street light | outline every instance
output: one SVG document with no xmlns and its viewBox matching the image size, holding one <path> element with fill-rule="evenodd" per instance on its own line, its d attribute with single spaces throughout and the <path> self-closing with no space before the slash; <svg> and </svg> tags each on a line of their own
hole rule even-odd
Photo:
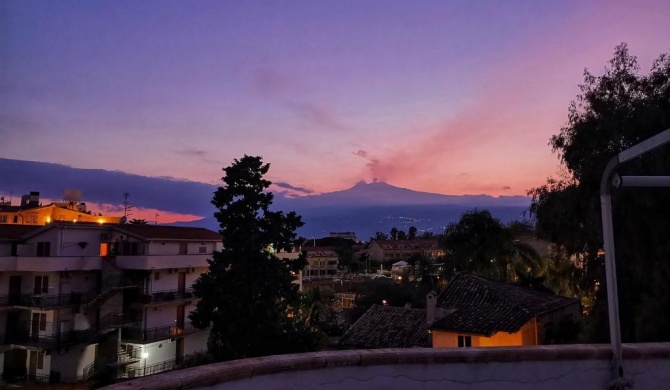
<svg viewBox="0 0 670 390">
<path fill-rule="evenodd" d="M 146 370 L 147 360 L 149 356 L 149 353 L 145 351 L 141 355 L 144 360 L 143 376 L 146 376 Z"/>
</svg>

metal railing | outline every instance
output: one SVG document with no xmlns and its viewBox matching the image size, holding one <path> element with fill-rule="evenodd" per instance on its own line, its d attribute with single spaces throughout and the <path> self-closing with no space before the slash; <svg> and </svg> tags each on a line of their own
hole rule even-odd
<svg viewBox="0 0 670 390">
<path fill-rule="evenodd" d="M 181 367 L 180 361 L 179 363 L 177 359 L 172 359 L 153 364 L 148 366 L 127 368 L 129 369 L 121 376 L 127 378 L 131 378 L 145 376 L 159 373 L 179 368 Z"/>
<path fill-rule="evenodd" d="M 140 347 L 128 348 L 130 349 L 121 350 L 110 359 L 103 362 L 105 366 L 104 370 L 116 370 L 116 367 L 136 363 L 140 361 L 142 348 Z M 83 370 L 83 379 L 88 380 L 98 373 L 95 361 L 87 365 Z"/>
<path fill-rule="evenodd" d="M 107 328 L 117 328 L 141 322 L 141 313 L 131 312 L 127 313 L 110 313 L 100 318 L 98 325 L 99 332 Z"/>
<path fill-rule="evenodd" d="M 187 323 L 182 326 L 173 325 L 144 329 L 137 327 L 130 327 L 122 329 L 122 340 L 128 342 L 149 342 L 178 337 L 202 331 L 202 329 L 197 328 L 189 323 Z"/>
<path fill-rule="evenodd" d="M 50 295 L 34 294 L 21 294 L 0 296 L 0 307 L 11 306 L 33 307 L 42 309 L 46 309 L 64 306 L 79 305 L 83 303 L 83 297 L 84 293 L 78 292 L 73 292 L 66 294 L 54 294 Z"/>
<path fill-rule="evenodd" d="M 159 373 L 167 371 L 191 366 L 198 363 L 202 364 L 207 362 L 211 362 L 211 357 L 208 359 L 202 359 L 207 356 L 207 351 L 199 351 L 187 354 L 182 358 L 177 358 L 155 363 L 151 365 L 138 367 L 130 367 L 120 376 L 123 378 L 129 378 L 145 376 Z"/>
<path fill-rule="evenodd" d="M 140 299 L 140 302 L 144 304 L 153 304 L 163 302 L 167 302 L 194 298 L 193 291 L 192 287 L 187 289 L 183 290 L 176 289 L 159 291 L 143 294 Z"/>
<path fill-rule="evenodd" d="M 34 348 L 45 349 L 58 348 L 77 344 L 85 342 L 90 335 L 90 331 L 86 330 L 73 330 L 65 332 L 53 333 L 31 334 L 27 331 L 22 331 L 5 334 L 0 334 L 0 339 L 2 339 L 2 344 L 7 345 L 11 344 Z"/>
</svg>

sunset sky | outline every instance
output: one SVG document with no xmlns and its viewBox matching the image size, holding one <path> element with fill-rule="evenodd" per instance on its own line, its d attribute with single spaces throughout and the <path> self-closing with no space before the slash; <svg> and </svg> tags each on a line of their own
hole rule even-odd
<svg viewBox="0 0 670 390">
<path fill-rule="evenodd" d="M 626 41 L 646 74 L 658 54 L 670 51 L 670 1 L 247 1 L 4 1 L 0 5 L 0 154 L 1 158 L 44 162 L 216 184 L 220 180 L 222 167 L 245 154 L 261 156 L 273 165 L 268 179 L 317 193 L 345 189 L 360 181 L 378 180 L 416 190 L 450 194 L 520 195 L 557 173 L 558 161 L 547 142 L 566 123 L 568 104 L 577 96 L 585 67 L 600 75 L 618 44 Z"/>
</svg>

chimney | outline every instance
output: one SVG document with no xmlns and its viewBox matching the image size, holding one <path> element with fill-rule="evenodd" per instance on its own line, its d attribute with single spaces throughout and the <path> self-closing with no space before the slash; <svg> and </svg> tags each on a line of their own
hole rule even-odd
<svg viewBox="0 0 670 390">
<path fill-rule="evenodd" d="M 437 296 L 436 292 L 432 291 L 431 291 L 427 294 L 426 301 L 427 322 L 429 326 L 435 321 L 436 310 Z"/>
</svg>

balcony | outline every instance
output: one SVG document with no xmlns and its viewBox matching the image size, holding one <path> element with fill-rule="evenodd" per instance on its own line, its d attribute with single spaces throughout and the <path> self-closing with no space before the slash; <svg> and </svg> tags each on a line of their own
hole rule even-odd
<svg viewBox="0 0 670 390">
<path fill-rule="evenodd" d="M 48 257 L 26 256 L 7 256 L 5 257 L 0 257 L 0 272 L 15 271 L 40 272 L 54 272 L 70 270 L 101 270 L 102 258 L 99 256 L 54 256 Z"/>
<path fill-rule="evenodd" d="M 207 260 L 211 258 L 211 254 L 187 254 L 185 255 L 148 255 L 126 256 L 116 256 L 115 263 L 117 267 L 122 269 L 145 270 L 192 267 L 209 267 Z"/>
<path fill-rule="evenodd" d="M 84 301 L 84 294 L 80 292 L 73 292 L 68 294 L 57 294 L 53 295 L 31 294 L 9 295 L 0 296 L 0 308 L 5 307 L 20 307 L 37 308 L 43 310 L 47 310 L 59 307 L 81 305 Z"/>
<path fill-rule="evenodd" d="M 173 303 L 180 302 L 186 300 L 194 299 L 193 290 L 192 288 L 181 290 L 176 289 L 172 290 L 167 290 L 159 291 L 141 295 L 140 300 L 140 304 L 150 304 Z"/>
<path fill-rule="evenodd" d="M 29 348 L 46 349 L 60 348 L 73 345 L 85 343 L 91 333 L 89 330 L 71 330 L 66 332 L 54 333 L 49 333 L 31 334 L 27 331 L 16 332 L 0 335 L 3 345 L 10 345 L 21 346 Z"/>
<path fill-rule="evenodd" d="M 195 327 L 189 323 L 188 323 L 183 326 L 171 325 L 147 329 L 143 329 L 140 327 L 129 327 L 122 330 L 121 340 L 125 343 L 130 343 L 143 344 L 168 339 L 182 337 L 186 335 L 203 331 L 204 330 Z"/>
<path fill-rule="evenodd" d="M 106 362 L 102 371 L 110 371 L 112 372 L 117 371 L 128 365 L 140 362 L 141 358 L 141 347 L 134 348 L 122 349 L 119 352 Z M 92 362 L 83 369 L 83 379 L 88 380 L 92 378 L 100 372 L 96 367 L 96 362 Z M 118 372 L 113 376 L 118 377 Z"/>
</svg>

